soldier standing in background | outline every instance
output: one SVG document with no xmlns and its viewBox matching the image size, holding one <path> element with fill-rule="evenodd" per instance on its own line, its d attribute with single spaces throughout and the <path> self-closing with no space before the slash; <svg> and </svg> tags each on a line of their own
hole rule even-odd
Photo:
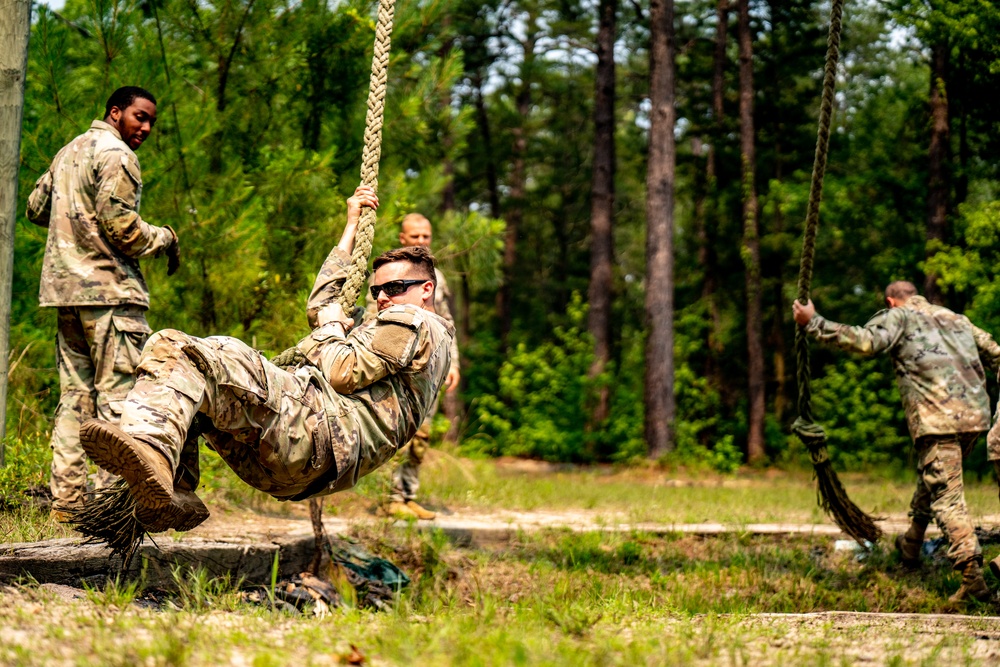
<svg viewBox="0 0 1000 667">
<path fill-rule="evenodd" d="M 887 351 L 892 358 L 897 382 L 906 413 L 909 431 L 916 445 L 919 480 L 911 504 L 909 531 L 895 540 L 905 566 L 917 567 L 927 525 L 934 519 L 951 545 L 947 554 L 955 570 L 962 572 L 962 585 L 950 600 L 957 603 L 972 598 L 983 601 L 991 596 L 982 573 L 982 554 L 964 499 L 962 464 L 980 435 L 990 426 L 990 406 L 985 383 L 984 363 L 994 374 L 1000 367 L 1000 348 L 989 334 L 975 326 L 964 316 L 927 302 L 910 282 L 896 281 L 884 290 L 888 309 L 877 314 L 863 327 L 834 323 L 817 314 L 811 301 L 804 306 L 796 300 L 793 305 L 794 320 L 813 338 L 851 352 L 872 356 Z"/>
<path fill-rule="evenodd" d="M 415 517 L 422 520 L 434 519 L 437 514 L 424 508 L 415 501 L 419 487 L 419 470 L 428 448 L 433 418 L 437 411 L 437 402 L 407 446 L 406 458 L 394 471 L 390 496 L 383 508 L 387 514 L 404 517 Z M 410 246 L 430 248 L 433 234 L 432 225 L 426 217 L 418 213 L 410 213 L 402 219 L 399 244 L 404 247 Z M 454 321 L 449 305 L 451 294 L 443 273 L 435 266 L 436 286 L 434 301 L 434 311 L 454 327 Z M 457 340 L 453 339 L 451 345 L 451 365 L 445 381 L 446 391 L 451 392 L 458 388 L 460 379 L 460 362 Z M 366 319 L 374 315 L 374 302 L 369 298 Z"/>
<path fill-rule="evenodd" d="M 26 215 L 33 224 L 49 228 L 40 281 L 40 306 L 57 308 L 57 361 L 61 391 L 51 438 L 53 457 L 50 482 L 54 518 L 65 519 L 64 509 L 81 504 L 86 486 L 87 460 L 78 435 L 82 422 L 95 416 L 115 424 L 121 415 L 121 404 L 134 382 L 133 374 L 143 346 L 151 331 L 145 319 L 150 297 L 137 260 L 144 257 L 166 255 L 171 276 L 179 266 L 178 239 L 172 228 L 151 226 L 138 215 L 143 181 L 135 152 L 148 137 L 156 120 L 156 99 L 146 90 L 132 86 L 119 88 L 107 100 L 104 120 L 94 120 L 88 130 L 61 149 L 30 195 Z M 97 483 L 104 484 L 110 478 L 101 472 Z"/>
</svg>

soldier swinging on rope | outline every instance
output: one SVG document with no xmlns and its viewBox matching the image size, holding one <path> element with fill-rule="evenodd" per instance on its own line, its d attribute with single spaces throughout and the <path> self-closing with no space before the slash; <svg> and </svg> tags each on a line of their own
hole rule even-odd
<svg viewBox="0 0 1000 667">
<path fill-rule="evenodd" d="M 400 248 L 375 258 L 371 291 L 380 309 L 377 318 L 349 332 L 354 324 L 337 301 L 348 270 L 362 207 L 378 208 L 378 199 L 371 187 L 359 186 L 348 202 L 347 224 L 341 239 L 325 260 L 308 301 L 307 314 L 317 328 L 297 345 L 309 362 L 287 372 L 239 340 L 225 336 L 197 338 L 176 330 L 159 331 L 150 338 L 138 363 L 136 383 L 125 399 L 119 426 L 97 419 L 86 422 L 80 431 L 84 449 L 100 465 L 124 478 L 136 503 L 136 517 L 150 533 L 172 528 L 187 531 L 208 517 L 208 511 L 194 492 L 197 486 L 197 453 L 187 436 L 198 413 L 212 423 L 200 433 L 244 482 L 281 500 L 300 500 L 346 489 L 390 459 L 415 433 L 430 411 L 449 370 L 454 328 L 433 311 L 435 287 L 434 258 L 423 248 Z"/>
</svg>

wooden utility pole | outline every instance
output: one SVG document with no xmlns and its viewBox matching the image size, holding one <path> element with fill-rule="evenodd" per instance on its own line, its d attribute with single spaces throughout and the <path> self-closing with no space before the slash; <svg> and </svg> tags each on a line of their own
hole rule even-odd
<svg viewBox="0 0 1000 667">
<path fill-rule="evenodd" d="M 649 145 L 646 182 L 647 192 L 646 212 L 647 216 L 647 281 L 645 303 L 645 313 L 648 335 L 646 344 L 645 413 L 645 437 L 650 458 L 657 458 L 674 449 L 674 424 L 676 409 L 674 390 L 674 289 L 673 240 L 676 160 L 675 125 L 676 121 L 675 88 L 674 0 L 650 0 L 650 99 L 651 103 Z"/>
<path fill-rule="evenodd" d="M 17 211 L 17 196 L 20 159 L 20 143 L 31 7 L 31 0 L 8 0 L 0 16 L 0 467 L 5 464 L 6 407 L 10 345 L 9 341 L 14 257 L 14 236 Z"/>
</svg>

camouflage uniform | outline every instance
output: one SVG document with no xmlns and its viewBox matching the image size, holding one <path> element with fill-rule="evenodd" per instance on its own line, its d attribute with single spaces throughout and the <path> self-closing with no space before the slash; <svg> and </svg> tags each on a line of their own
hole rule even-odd
<svg viewBox="0 0 1000 667">
<path fill-rule="evenodd" d="M 910 516 L 916 522 L 926 523 L 933 517 L 950 542 L 949 557 L 957 568 L 974 559 L 981 561 L 981 553 L 965 503 L 962 480 L 962 462 L 980 434 L 989 428 L 990 412 L 983 362 L 995 372 L 1000 366 L 1000 348 L 990 335 L 975 326 L 964 316 L 931 304 L 922 296 L 912 296 L 902 306 L 879 312 L 863 328 L 830 322 L 817 314 L 807 325 L 806 331 L 817 339 L 845 350 L 870 356 L 887 351 L 892 358 L 910 433 L 916 445 L 920 478 L 912 500 Z"/>
<path fill-rule="evenodd" d="M 408 501 L 415 501 L 419 487 L 419 471 L 429 446 L 432 423 L 438 409 L 438 403 L 436 400 L 432 409 L 414 436 L 407 445 L 406 458 L 396 467 L 393 476 L 389 501 L 404 503 Z M 450 309 L 451 292 L 444 275 L 439 269 L 435 268 L 436 284 L 434 302 L 435 312 L 454 327 L 454 319 Z M 377 313 L 377 304 L 368 291 L 366 299 L 366 320 L 375 317 Z M 459 352 L 456 337 L 451 344 L 451 369 L 459 369 Z"/>
<path fill-rule="evenodd" d="M 363 476 L 386 462 L 415 433 L 434 403 L 448 369 L 453 328 L 437 315 L 412 305 L 397 305 L 343 337 L 332 323 L 318 328 L 298 345 L 310 363 L 289 372 L 266 361 L 261 354 L 235 338 L 223 337 L 198 338 L 170 329 L 152 335 L 139 363 L 136 385 L 126 398 L 120 426 L 130 435 L 159 449 L 170 459 L 180 478 L 183 447 L 189 429 L 199 410 L 213 422 L 202 434 L 209 444 L 246 483 L 277 498 L 297 500 L 350 488 Z M 321 271 L 309 303 L 310 318 L 337 294 L 350 261 L 346 254 L 334 248 Z"/>
<path fill-rule="evenodd" d="M 160 254 L 177 241 L 172 229 L 148 225 L 139 215 L 142 184 L 138 160 L 113 126 L 95 120 L 89 130 L 65 146 L 36 184 L 28 203 L 27 216 L 32 223 L 49 228 L 40 283 L 40 306 L 58 308 L 57 356 L 61 393 L 56 412 L 51 443 L 53 458 L 50 486 L 58 509 L 79 502 L 86 482 L 87 461 L 79 440 L 80 424 L 93 416 L 117 423 L 122 401 L 132 385 L 132 376 L 142 348 L 150 332 L 144 313 L 149 304 L 148 292 L 137 259 Z"/>
</svg>

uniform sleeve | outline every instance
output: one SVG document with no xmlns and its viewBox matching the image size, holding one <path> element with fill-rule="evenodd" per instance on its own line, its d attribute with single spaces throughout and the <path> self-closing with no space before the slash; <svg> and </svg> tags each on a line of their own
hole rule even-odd
<svg viewBox="0 0 1000 667">
<path fill-rule="evenodd" d="M 364 326 L 362 331 L 339 340 L 331 340 L 322 349 L 316 364 L 335 390 L 343 395 L 353 393 L 385 377 L 396 373 L 413 363 L 419 336 L 419 323 L 415 326 L 412 317 L 406 317 L 407 313 L 403 313 L 404 317 L 383 314 L 374 322 Z M 315 331 L 312 336 L 323 336 L 325 330 L 332 327 L 327 325 Z"/>
<path fill-rule="evenodd" d="M 995 374 L 1000 372 L 1000 347 L 990 334 L 976 326 L 972 325 L 973 334 L 980 358 L 986 368 L 990 369 Z"/>
<path fill-rule="evenodd" d="M 821 343 L 833 345 L 843 350 L 867 356 L 873 356 L 892 348 L 902 335 L 905 315 L 901 307 L 878 313 L 864 326 L 852 326 L 831 321 L 816 314 L 806 327 L 806 332 Z"/>
<path fill-rule="evenodd" d="M 320 309 L 329 304 L 336 302 L 339 298 L 350 267 L 350 256 L 336 245 L 327 256 L 318 274 L 307 303 L 307 318 L 311 329 L 315 329 L 318 325 L 317 316 Z"/>
<path fill-rule="evenodd" d="M 438 283 L 436 287 L 435 300 L 435 311 L 450 324 L 454 327 L 455 323 L 450 308 L 449 302 L 451 297 L 451 293 L 448 285 L 442 273 L 439 270 L 437 273 Z M 458 370 L 460 366 L 459 352 L 456 335 L 452 339 L 450 347 L 451 362 L 450 369 Z"/>
<path fill-rule="evenodd" d="M 51 170 L 47 170 L 36 182 L 35 186 L 28 199 L 28 204 L 26 213 L 29 221 L 41 227 L 49 227 L 51 208 L 51 195 L 53 187 L 53 179 Z"/>
<path fill-rule="evenodd" d="M 138 163 L 132 155 L 119 150 L 108 150 L 98 156 L 95 164 L 96 202 L 96 216 L 98 224 L 108 242 L 126 256 L 137 259 L 161 253 L 174 243 L 176 238 L 171 230 L 146 223 L 138 214 L 142 182 Z"/>
</svg>

